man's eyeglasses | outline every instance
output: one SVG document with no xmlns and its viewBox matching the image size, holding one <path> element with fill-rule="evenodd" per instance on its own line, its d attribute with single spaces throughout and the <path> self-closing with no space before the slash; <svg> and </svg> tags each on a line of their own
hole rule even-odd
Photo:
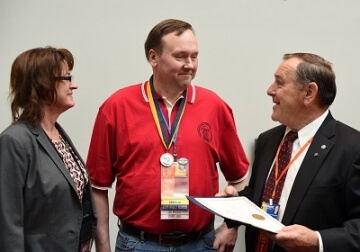
<svg viewBox="0 0 360 252">
<path fill-rule="evenodd" d="M 58 80 L 64 80 L 72 82 L 74 80 L 74 76 L 73 75 L 69 75 L 67 76 L 62 76 L 55 78 Z"/>
</svg>

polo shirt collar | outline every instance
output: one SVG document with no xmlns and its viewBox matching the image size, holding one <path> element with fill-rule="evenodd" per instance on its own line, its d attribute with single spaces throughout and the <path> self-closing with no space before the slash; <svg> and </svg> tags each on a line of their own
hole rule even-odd
<svg viewBox="0 0 360 252">
<path fill-rule="evenodd" d="M 187 89 L 187 95 L 188 97 L 187 102 L 189 103 L 193 103 L 195 102 L 196 94 L 196 90 L 195 85 L 191 84 Z M 146 90 L 146 85 L 149 85 L 149 81 L 146 81 L 141 84 L 141 90 L 143 97 L 145 101 L 145 102 L 149 102 L 148 95 L 147 97 Z"/>
</svg>

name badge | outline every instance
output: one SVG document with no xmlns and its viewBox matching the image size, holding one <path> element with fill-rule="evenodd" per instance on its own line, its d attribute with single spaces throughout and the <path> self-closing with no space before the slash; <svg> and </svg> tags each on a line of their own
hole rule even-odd
<svg viewBox="0 0 360 252">
<path fill-rule="evenodd" d="M 273 217 L 273 218 L 278 219 L 278 217 L 280 206 L 279 204 L 270 202 L 263 202 L 261 208 L 264 211 Z"/>
<path fill-rule="evenodd" d="M 185 158 L 180 158 L 176 161 L 172 160 L 172 164 L 166 167 L 162 161 L 161 164 L 161 209 L 160 207 L 161 215 L 161 219 L 189 219 L 189 202 L 185 195 L 189 195 L 189 161 Z M 169 161 L 165 155 L 166 165 L 171 164 L 171 159 Z M 160 158 L 161 161 L 164 158 Z"/>
</svg>

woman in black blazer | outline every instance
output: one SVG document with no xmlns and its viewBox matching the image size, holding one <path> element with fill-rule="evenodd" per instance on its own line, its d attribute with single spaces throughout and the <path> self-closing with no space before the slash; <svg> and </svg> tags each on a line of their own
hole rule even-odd
<svg viewBox="0 0 360 252">
<path fill-rule="evenodd" d="M 13 63 L 11 71 L 10 86 L 11 107 L 13 123 L 0 134 L 0 251 L 31 251 L 42 252 L 48 251 L 67 252 L 90 251 L 94 232 L 96 227 L 96 216 L 93 204 L 91 188 L 88 173 L 83 161 L 68 135 L 57 122 L 58 117 L 64 112 L 75 105 L 72 96 L 73 91 L 78 87 L 71 74 L 74 64 L 73 56 L 68 50 L 48 47 L 31 49 L 20 54 Z"/>
</svg>

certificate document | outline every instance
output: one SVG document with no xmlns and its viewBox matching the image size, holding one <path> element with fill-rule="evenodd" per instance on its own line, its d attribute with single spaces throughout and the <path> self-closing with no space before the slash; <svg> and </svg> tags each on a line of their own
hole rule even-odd
<svg viewBox="0 0 360 252">
<path fill-rule="evenodd" d="M 221 217 L 244 223 L 272 233 L 278 233 L 276 232 L 285 226 L 280 222 L 268 214 L 248 199 L 242 196 L 238 197 L 202 197 L 186 196 L 189 200 L 202 208 L 215 214 Z"/>
</svg>

